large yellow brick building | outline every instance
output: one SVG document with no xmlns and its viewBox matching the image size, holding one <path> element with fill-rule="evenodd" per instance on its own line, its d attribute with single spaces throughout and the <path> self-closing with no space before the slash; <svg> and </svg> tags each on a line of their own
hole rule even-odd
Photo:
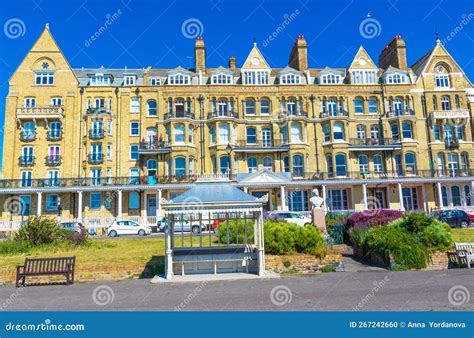
<svg viewBox="0 0 474 338">
<path fill-rule="evenodd" d="M 170 198 L 192 186 L 197 175 L 222 173 L 228 174 L 233 184 L 255 195 L 269 194 L 267 209 L 307 211 L 312 188 L 319 188 L 329 210 L 358 210 L 380 208 L 427 211 L 443 207 L 472 205 L 474 149 L 472 119 L 474 91 L 466 75 L 440 42 L 412 66 L 408 68 L 405 41 L 397 35 L 382 51 L 377 65 L 361 46 L 351 64 L 340 68 L 308 68 L 306 40 L 300 35 L 291 50 L 288 66 L 281 68 L 271 68 L 255 44 L 240 69 L 232 56 L 227 67 L 207 68 L 205 42 L 199 37 L 195 44 L 195 68 L 99 69 L 72 69 L 47 27 L 10 79 L 6 104 L 5 133 L 0 200 L 1 220 L 19 220 L 18 205 L 23 214 L 61 215 L 63 219 L 88 219 L 138 216 L 152 218 L 161 212 L 161 198 Z"/>
</svg>

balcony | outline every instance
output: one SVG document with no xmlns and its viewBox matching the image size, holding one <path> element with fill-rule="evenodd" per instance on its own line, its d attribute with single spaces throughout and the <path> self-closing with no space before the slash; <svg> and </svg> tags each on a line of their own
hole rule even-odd
<svg viewBox="0 0 474 338">
<path fill-rule="evenodd" d="M 19 159 L 19 165 L 22 166 L 33 166 L 35 163 L 35 157 L 33 156 L 20 156 Z"/>
<path fill-rule="evenodd" d="M 50 130 L 47 134 L 47 140 L 50 141 L 58 141 L 62 139 L 62 131 L 60 130 Z"/>
<path fill-rule="evenodd" d="M 389 118 L 407 116 L 415 116 L 415 114 L 414 110 L 410 109 L 404 110 L 406 109 L 402 110 L 388 111 L 386 115 Z"/>
<path fill-rule="evenodd" d="M 332 111 L 325 111 L 320 113 L 320 117 L 321 119 L 325 118 L 336 117 L 348 117 L 348 112 L 345 110 L 336 110 Z"/>
<path fill-rule="evenodd" d="M 169 112 L 164 114 L 164 120 L 172 119 L 176 118 L 178 119 L 183 118 L 195 120 L 195 115 L 193 112 L 189 112 L 181 111 L 179 112 Z"/>
<path fill-rule="evenodd" d="M 446 119 L 469 119 L 470 115 L 468 109 L 451 109 L 449 110 L 436 110 L 432 112 L 432 118 L 435 119 L 439 119 L 443 120 Z"/>
<path fill-rule="evenodd" d="M 103 154 L 101 153 L 91 153 L 93 154 L 88 154 L 88 163 L 91 164 L 99 164 L 103 163 Z"/>
<path fill-rule="evenodd" d="M 306 118 L 308 117 L 308 113 L 304 111 L 283 111 L 282 113 L 281 111 L 278 117 L 280 119 L 292 118 L 296 118 L 301 117 Z"/>
<path fill-rule="evenodd" d="M 349 141 L 349 149 L 355 151 L 362 151 L 373 150 L 377 151 L 386 150 L 392 150 L 401 149 L 401 144 L 399 139 L 387 138 L 374 139 L 370 139 L 350 138 Z"/>
<path fill-rule="evenodd" d="M 86 113 L 86 115 L 110 115 L 112 114 L 110 110 L 105 107 L 90 107 L 92 108 L 87 108 Z"/>
<path fill-rule="evenodd" d="M 289 145 L 286 141 L 278 140 L 272 139 L 274 140 L 257 140 L 253 141 L 245 140 L 238 140 L 234 149 L 235 152 L 265 152 L 286 151 L 289 149 Z"/>
<path fill-rule="evenodd" d="M 237 119 L 239 118 L 239 114 L 236 112 L 226 111 L 228 112 L 221 112 L 215 111 L 217 112 L 212 112 L 208 113 L 207 118 L 207 119 L 220 118 L 233 118 Z"/>
<path fill-rule="evenodd" d="M 166 142 L 158 140 L 155 140 L 146 142 L 144 141 L 140 142 L 139 151 L 140 154 L 164 154 L 169 153 L 171 152 L 171 148 L 168 142 Z"/>
<path fill-rule="evenodd" d="M 104 130 L 102 129 L 92 129 L 90 130 L 89 131 L 89 138 L 92 140 L 96 140 L 103 139 L 104 137 Z"/>
<path fill-rule="evenodd" d="M 17 119 L 21 119 L 44 118 L 59 119 L 63 118 L 64 114 L 64 106 L 38 106 L 36 107 L 22 107 L 17 109 Z"/>
<path fill-rule="evenodd" d="M 445 149 L 448 150 L 452 150 L 459 149 L 459 142 L 456 140 L 445 140 Z"/>
<path fill-rule="evenodd" d="M 32 131 L 22 131 L 20 134 L 20 140 L 24 142 L 30 142 L 35 140 L 36 138 L 36 132 Z"/>
<path fill-rule="evenodd" d="M 58 166 L 61 164 L 61 160 L 62 160 L 60 155 L 49 155 L 45 157 L 45 164 L 48 166 Z"/>
</svg>

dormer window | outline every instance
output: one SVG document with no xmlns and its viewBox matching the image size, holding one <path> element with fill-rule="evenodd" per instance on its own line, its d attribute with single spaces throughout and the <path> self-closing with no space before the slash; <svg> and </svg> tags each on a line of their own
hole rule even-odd
<svg viewBox="0 0 474 338">
<path fill-rule="evenodd" d="M 152 77 L 151 79 L 150 77 L 148 81 L 150 86 L 157 86 L 161 85 L 161 79 L 157 77 Z"/>
<path fill-rule="evenodd" d="M 280 82 L 281 84 L 290 85 L 301 84 L 301 77 L 299 74 L 295 74 L 289 73 L 290 74 L 285 74 L 280 76 Z"/>
<path fill-rule="evenodd" d="M 408 82 L 408 76 L 405 74 L 398 73 L 394 73 L 386 76 L 385 84 L 407 84 Z"/>
<path fill-rule="evenodd" d="M 376 84 L 376 71 L 353 71 L 352 74 L 352 83 L 355 84 L 365 84 L 363 85 L 372 84 Z"/>
<path fill-rule="evenodd" d="M 326 74 L 324 74 L 320 76 L 320 83 L 323 84 L 341 84 L 342 80 L 342 76 L 338 74 L 330 73 Z"/>
<path fill-rule="evenodd" d="M 124 86 L 131 86 L 135 85 L 136 81 L 136 76 L 134 75 L 128 75 L 124 76 Z"/>
<path fill-rule="evenodd" d="M 168 84 L 173 85 L 186 85 L 190 84 L 190 77 L 191 76 L 178 73 L 179 74 L 169 75 L 168 78 Z"/>
<path fill-rule="evenodd" d="M 53 85 L 54 83 L 54 72 L 48 71 L 38 71 L 40 72 L 36 72 L 35 79 L 35 84 L 38 85 Z"/>
<path fill-rule="evenodd" d="M 211 84 L 232 84 L 232 75 L 228 75 L 223 73 L 219 73 L 211 76 Z"/>
<path fill-rule="evenodd" d="M 105 76 L 102 74 L 97 74 L 93 76 L 92 76 L 90 81 L 90 85 L 93 86 L 108 86 L 111 84 L 111 80 L 110 76 Z"/>
<path fill-rule="evenodd" d="M 244 84 L 247 85 L 267 85 L 269 82 L 269 72 L 267 71 L 254 71 L 250 70 L 244 72 Z"/>
</svg>

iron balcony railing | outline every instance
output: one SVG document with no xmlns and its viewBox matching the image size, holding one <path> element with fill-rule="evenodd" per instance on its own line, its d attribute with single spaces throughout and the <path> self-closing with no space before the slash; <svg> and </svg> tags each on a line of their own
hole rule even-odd
<svg viewBox="0 0 474 338">
<path fill-rule="evenodd" d="M 24 131 L 20 133 L 20 140 L 24 142 L 30 142 L 35 140 L 36 138 L 36 132 L 30 131 Z"/>
<path fill-rule="evenodd" d="M 281 112 L 280 113 L 278 117 L 278 118 L 282 119 L 282 118 L 301 117 L 308 117 L 308 112 L 304 111 L 288 111 L 286 110 Z"/>
<path fill-rule="evenodd" d="M 414 110 L 410 109 L 405 109 L 401 110 L 391 110 L 387 112 L 387 117 L 392 117 L 409 116 L 415 116 L 415 114 Z"/>
<path fill-rule="evenodd" d="M 35 163 L 35 157 L 31 155 L 25 156 L 24 155 L 19 157 L 19 165 L 22 166 L 33 166 Z"/>
<path fill-rule="evenodd" d="M 99 164 L 103 162 L 103 154 L 101 153 L 90 153 L 92 154 L 88 154 L 88 163 L 91 164 Z"/>
<path fill-rule="evenodd" d="M 459 142 L 456 140 L 445 140 L 445 148 L 446 150 L 450 150 L 459 149 Z"/>
<path fill-rule="evenodd" d="M 45 157 L 45 162 L 47 166 L 58 166 L 62 163 L 61 162 L 62 159 L 60 155 L 49 155 Z"/>
<path fill-rule="evenodd" d="M 385 179 L 408 178 L 415 177 L 419 178 L 456 177 L 467 177 L 474 176 L 474 169 L 444 171 L 432 170 L 417 170 L 383 171 L 349 171 L 341 169 L 333 172 L 305 173 L 293 173 L 293 178 L 296 178 L 312 180 L 341 179 Z"/>
<path fill-rule="evenodd" d="M 62 139 L 62 130 L 50 130 L 47 134 L 47 140 L 52 141 L 57 141 Z"/>
<path fill-rule="evenodd" d="M 348 111 L 341 109 L 337 110 L 329 111 L 324 111 L 320 113 L 320 118 L 337 117 L 348 117 Z"/>
<path fill-rule="evenodd" d="M 247 139 L 245 140 L 238 140 L 236 143 L 236 147 L 241 148 L 266 148 L 283 147 L 288 146 L 288 142 L 281 140 L 277 139 L 263 140 L 257 140 Z"/>
<path fill-rule="evenodd" d="M 150 141 L 140 142 L 140 150 L 155 150 L 168 149 L 170 148 L 170 144 L 167 142 L 159 140 L 152 140 L 154 141 Z"/>
<path fill-rule="evenodd" d="M 211 112 L 207 114 L 207 119 L 218 118 L 225 118 L 225 117 L 238 119 L 239 117 L 239 113 L 237 112 L 230 111 L 224 112 L 214 111 L 216 112 Z"/>
<path fill-rule="evenodd" d="M 105 107 L 90 107 L 92 108 L 87 108 L 86 113 L 88 115 L 92 115 L 96 114 L 96 115 L 100 114 L 104 114 L 111 115 L 111 111 Z"/>
<path fill-rule="evenodd" d="M 391 138 L 381 138 L 377 139 L 359 138 L 350 138 L 348 143 L 352 146 L 368 146 L 389 145 L 396 145 L 400 144 L 400 140 L 396 138 L 397 139 Z"/>
<path fill-rule="evenodd" d="M 164 114 L 164 120 L 170 119 L 173 118 L 182 118 L 195 119 L 195 114 L 192 112 L 169 112 Z"/>
<path fill-rule="evenodd" d="M 104 130 L 102 129 L 93 129 L 89 130 L 89 138 L 94 140 L 103 139 L 104 137 Z"/>
</svg>

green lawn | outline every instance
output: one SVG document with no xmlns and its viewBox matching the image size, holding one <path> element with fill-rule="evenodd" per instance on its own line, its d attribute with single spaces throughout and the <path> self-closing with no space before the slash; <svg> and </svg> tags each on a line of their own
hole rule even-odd
<svg viewBox="0 0 474 338">
<path fill-rule="evenodd" d="M 474 228 L 460 229 L 462 228 L 455 228 L 457 229 L 452 229 L 452 237 L 454 242 L 474 242 Z"/>
</svg>

